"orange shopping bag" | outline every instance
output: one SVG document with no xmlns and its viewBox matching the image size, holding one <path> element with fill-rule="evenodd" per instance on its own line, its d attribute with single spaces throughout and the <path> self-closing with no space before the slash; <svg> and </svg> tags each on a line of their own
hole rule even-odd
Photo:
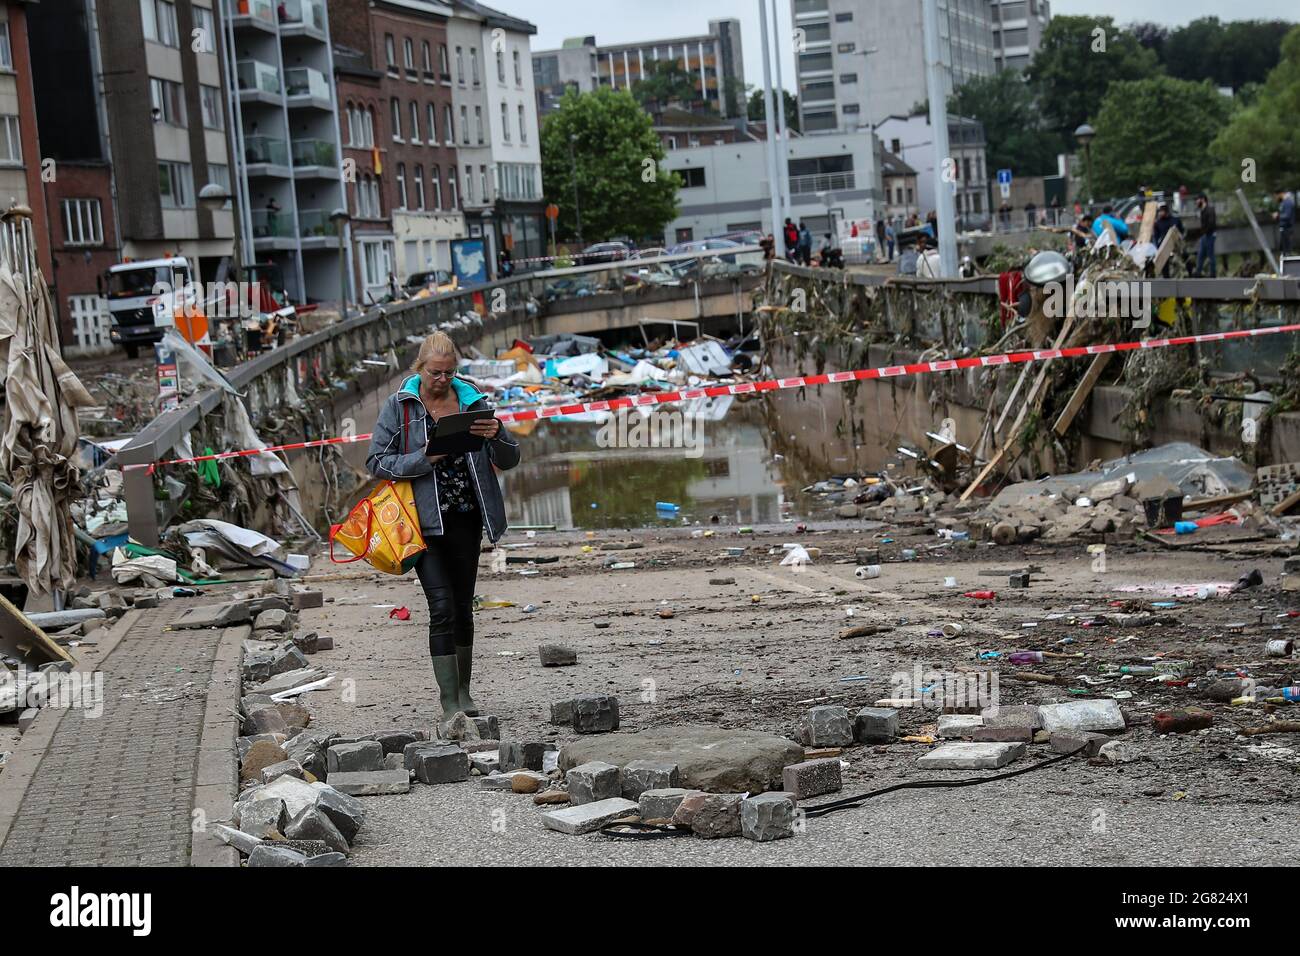
<svg viewBox="0 0 1300 956">
<path fill-rule="evenodd" d="M 411 483 L 407 481 L 386 481 L 355 506 L 345 521 L 331 529 L 331 560 L 335 563 L 352 563 L 363 559 L 382 572 L 400 576 L 413 568 L 426 546 L 420 531 Z M 336 541 L 355 557 L 345 559 L 335 559 L 333 545 Z"/>
</svg>

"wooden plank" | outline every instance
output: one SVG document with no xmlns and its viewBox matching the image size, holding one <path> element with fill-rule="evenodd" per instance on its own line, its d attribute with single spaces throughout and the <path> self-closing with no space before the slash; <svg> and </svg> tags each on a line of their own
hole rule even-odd
<svg viewBox="0 0 1300 956">
<path fill-rule="evenodd" d="M 1081 409 L 1115 353 L 1105 353 L 1096 355 L 1072 396 L 1053 426 L 1054 433 L 1058 436 L 1063 436 Z"/>
<path fill-rule="evenodd" d="M 51 661 L 67 661 L 75 664 L 75 659 L 64 649 L 37 627 L 13 604 L 0 595 L 0 649 L 26 663 L 39 664 Z"/>
<path fill-rule="evenodd" d="M 1273 507 L 1270 513 L 1275 516 L 1281 516 L 1300 503 L 1300 488 L 1299 488 Z"/>
<path fill-rule="evenodd" d="M 1182 239 L 1182 232 L 1176 228 L 1170 228 L 1165 235 L 1154 259 L 1154 270 L 1158 277 L 1173 254 L 1175 245 L 1181 245 Z"/>
<path fill-rule="evenodd" d="M 1183 506 L 1183 513 L 1195 511 L 1209 511 L 1228 506 L 1253 497 L 1257 493 L 1253 490 L 1245 491 L 1185 502 Z"/>
<path fill-rule="evenodd" d="M 1146 244 L 1152 242 L 1157 211 L 1157 203 L 1153 200 L 1148 200 L 1144 206 L 1143 213 L 1137 239 L 1137 244 Z"/>
</svg>

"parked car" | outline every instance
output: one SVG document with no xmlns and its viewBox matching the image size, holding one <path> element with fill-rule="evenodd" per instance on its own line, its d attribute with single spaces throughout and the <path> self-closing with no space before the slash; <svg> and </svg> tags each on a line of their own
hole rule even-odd
<svg viewBox="0 0 1300 956">
<path fill-rule="evenodd" d="M 433 270 L 411 274 L 405 285 L 405 289 L 408 295 L 414 296 L 427 288 L 432 294 L 440 294 L 458 289 L 458 278 L 446 270 Z"/>
<path fill-rule="evenodd" d="M 718 239 L 723 239 L 735 242 L 743 246 L 758 246 L 766 236 L 761 230 L 742 230 L 722 234 L 711 238 Z"/>
<path fill-rule="evenodd" d="M 592 265 L 625 261 L 633 257 L 635 253 L 630 244 L 622 241 L 608 241 L 594 244 L 586 248 L 579 256 L 579 265 Z"/>
<path fill-rule="evenodd" d="M 675 245 L 669 251 L 669 255 L 697 254 L 707 252 L 742 248 L 741 244 L 729 239 L 715 238 L 696 240 Z M 687 260 L 671 263 L 672 270 L 679 275 L 686 274 L 696 268 L 701 260 Z M 733 265 L 737 263 L 734 255 L 718 255 L 717 260 Z"/>
</svg>

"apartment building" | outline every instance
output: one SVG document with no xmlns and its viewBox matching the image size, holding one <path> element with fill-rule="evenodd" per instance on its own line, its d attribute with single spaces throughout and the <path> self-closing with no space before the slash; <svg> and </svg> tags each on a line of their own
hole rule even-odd
<svg viewBox="0 0 1300 956">
<path fill-rule="evenodd" d="M 992 218 L 987 184 L 991 174 L 986 165 L 986 140 L 982 124 L 973 119 L 949 114 L 948 119 L 949 153 L 953 160 L 951 185 L 954 195 L 958 229 L 985 228 Z M 942 169 L 936 173 L 933 139 L 928 115 L 890 116 L 875 127 L 882 146 L 915 172 L 916 210 L 922 218 L 935 207 L 935 176 L 944 174 Z"/>
<path fill-rule="evenodd" d="M 452 92 L 458 136 L 459 197 L 465 213 L 468 236 L 483 238 L 489 263 L 496 263 L 501 250 L 508 250 L 516 263 L 544 255 L 546 228 L 541 176 L 540 137 L 530 42 L 537 29 L 533 24 L 471 0 L 451 0 L 454 14 L 447 29 L 452 60 Z"/>
<path fill-rule="evenodd" d="M 28 36 L 28 13 L 32 4 L 18 0 L 4 0 L 0 5 L 0 212 L 15 206 L 26 206 L 32 210 L 33 229 L 41 268 L 49 276 L 52 266 L 45 196 L 41 181 L 41 160 L 37 116 L 34 109 L 33 71 Z"/>
<path fill-rule="evenodd" d="M 341 287 L 338 259 L 339 237 L 334 214 L 345 207 L 341 163 L 341 146 L 329 18 L 325 0 L 217 0 L 221 5 L 223 43 L 227 52 L 226 91 L 232 117 L 230 134 L 235 158 L 234 192 L 242 214 L 244 260 L 277 266 L 289 297 L 297 302 L 338 301 Z"/>
<path fill-rule="evenodd" d="M 1021 70 L 1025 68 L 1041 45 L 1042 37 L 1051 17 L 1049 0 L 991 0 L 993 16 L 992 21 L 995 66 L 998 70 L 1011 69 Z"/>
<path fill-rule="evenodd" d="M 539 51 L 533 55 L 539 110 L 544 114 L 552 109 L 568 88 L 588 93 L 602 85 L 625 90 L 644 77 L 660 62 L 675 62 L 694 79 L 698 102 L 724 117 L 743 117 L 746 113 L 743 52 L 739 20 L 734 19 L 710 20 L 706 34 L 615 45 L 599 45 L 594 36 L 569 39 L 557 50 Z"/>
<path fill-rule="evenodd" d="M 453 10 L 447 4 L 418 0 L 337 0 L 329 5 L 334 34 L 343 38 L 361 54 L 356 64 L 366 76 L 350 71 L 341 125 L 348 150 L 370 150 L 370 157 L 358 156 L 359 181 L 350 188 L 361 283 L 373 297 L 391 274 L 402 284 L 412 274 L 451 267 L 450 242 L 465 236 L 464 214 L 457 208 L 455 182 L 457 160 L 448 23 Z M 386 219 L 390 226 L 386 237 L 373 224 Z M 374 79 L 369 93 L 351 84 Z"/>
<path fill-rule="evenodd" d="M 791 0 L 796 44 L 796 67 L 801 128 L 806 133 L 868 128 L 890 115 L 908 115 L 914 106 L 928 100 L 921 7 L 919 0 L 874 0 L 868 7 L 859 0 Z M 993 0 L 938 0 L 941 56 L 951 79 L 950 91 L 973 77 L 990 75 L 997 69 L 993 32 Z"/>
</svg>

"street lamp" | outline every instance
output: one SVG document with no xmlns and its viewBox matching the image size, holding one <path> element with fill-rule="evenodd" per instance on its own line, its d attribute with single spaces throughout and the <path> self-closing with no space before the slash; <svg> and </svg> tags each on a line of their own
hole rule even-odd
<svg viewBox="0 0 1300 956">
<path fill-rule="evenodd" d="M 579 245 L 583 245 L 582 229 L 575 150 L 575 146 L 578 136 L 572 133 L 569 137 L 569 148 L 571 163 L 571 174 L 573 178 L 573 183 L 576 225 L 576 237 Z"/>
<path fill-rule="evenodd" d="M 1074 132 L 1074 136 L 1085 152 L 1085 163 L 1090 205 L 1092 201 L 1093 183 L 1091 164 L 1090 145 L 1096 134 L 1094 128 L 1084 122 Z"/>
<path fill-rule="evenodd" d="M 330 222 L 335 226 L 338 237 L 340 284 L 340 305 L 342 321 L 346 321 L 348 317 L 347 290 L 347 274 L 344 236 L 347 224 L 351 219 L 346 209 L 340 207 L 335 209 L 330 216 Z"/>
</svg>

